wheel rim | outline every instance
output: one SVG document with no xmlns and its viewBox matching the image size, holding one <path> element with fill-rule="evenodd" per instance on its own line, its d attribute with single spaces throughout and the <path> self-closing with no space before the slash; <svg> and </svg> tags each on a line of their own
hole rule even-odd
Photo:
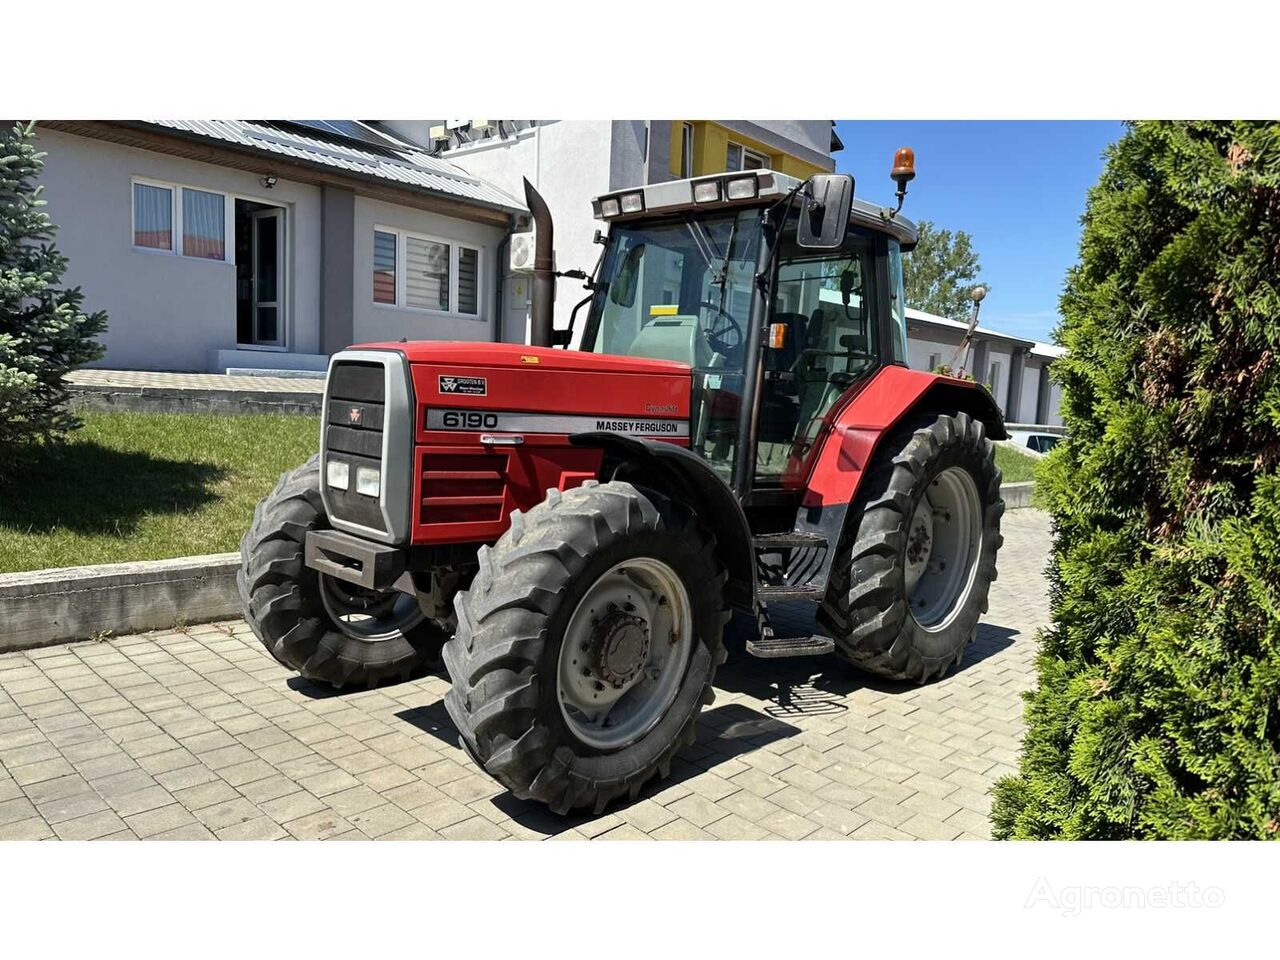
<svg viewBox="0 0 1280 960">
<path fill-rule="evenodd" d="M 321 599 L 324 607 L 334 625 L 345 635 L 362 641 L 381 641 L 396 638 L 416 626 L 425 618 L 417 599 L 398 591 L 378 592 L 346 583 L 324 574 L 319 574 Z"/>
<path fill-rule="evenodd" d="M 964 606 L 974 585 L 982 544 L 981 503 L 976 484 L 971 474 L 961 467 L 951 467 L 939 474 L 927 487 L 914 512 L 908 533 L 904 568 L 905 590 L 909 608 L 917 623 L 925 630 L 935 632 L 945 629 Z"/>
<path fill-rule="evenodd" d="M 680 687 L 693 648 L 691 604 L 684 583 L 671 567 L 655 558 L 638 558 L 614 565 L 594 582 L 571 615 L 560 650 L 557 677 L 557 696 L 564 722 L 579 740 L 600 750 L 618 750 L 640 739 L 659 722 L 673 702 Z"/>
</svg>

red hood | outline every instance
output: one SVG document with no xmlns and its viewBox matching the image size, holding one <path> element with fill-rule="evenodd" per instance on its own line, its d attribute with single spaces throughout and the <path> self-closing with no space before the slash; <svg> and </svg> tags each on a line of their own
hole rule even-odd
<svg viewBox="0 0 1280 960">
<path fill-rule="evenodd" d="M 665 376 L 690 374 L 690 366 L 676 361 L 649 359 L 502 343 L 442 341 L 408 341 L 375 343 L 354 345 L 351 349 L 385 349 L 400 351 L 413 363 L 424 363 L 495 368 L 536 368 L 541 370 L 644 374 Z"/>
</svg>

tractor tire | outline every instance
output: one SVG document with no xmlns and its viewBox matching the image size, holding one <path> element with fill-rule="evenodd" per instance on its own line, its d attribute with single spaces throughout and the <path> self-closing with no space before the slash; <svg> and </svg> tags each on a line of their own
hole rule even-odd
<svg viewBox="0 0 1280 960">
<path fill-rule="evenodd" d="M 994 444 L 986 438 L 983 424 L 964 413 L 927 415 L 884 439 L 874 455 L 849 516 L 860 519 L 855 530 L 847 528 L 831 569 L 829 586 L 817 617 L 836 642 L 837 652 L 863 670 L 889 678 L 924 683 L 940 677 L 959 662 L 975 635 L 979 617 L 987 611 L 989 586 L 996 578 L 996 556 L 1002 541 L 999 523 L 1005 507 L 1000 495 L 1001 472 L 995 465 Z"/>
<path fill-rule="evenodd" d="M 697 712 L 713 700 L 712 678 L 725 657 L 721 634 L 730 615 L 722 593 L 727 574 L 716 555 L 716 543 L 690 510 L 626 483 L 590 481 L 569 491 L 548 490 L 546 499 L 525 514 L 514 512 L 508 532 L 492 547 L 479 550 L 479 571 L 469 589 L 456 595 L 457 631 L 442 652 L 453 685 L 444 700 L 464 748 L 478 765 L 519 798 L 541 801 L 560 814 L 585 806 L 599 813 L 617 796 L 635 798 L 650 778 L 668 776 L 673 754 L 693 740 Z M 604 697 L 607 705 L 591 704 L 594 696 Z"/>
<path fill-rule="evenodd" d="M 282 475 L 274 491 L 257 505 L 251 527 L 241 542 L 241 564 L 236 577 L 244 618 L 273 658 L 308 679 L 341 688 L 372 687 L 387 679 L 404 680 L 438 661 L 440 648 L 448 635 L 444 625 L 423 616 L 415 598 L 390 592 L 377 594 L 331 580 L 304 565 L 304 542 L 307 531 L 329 528 L 320 493 L 319 456 Z M 370 614 L 385 614 L 384 620 Z"/>
</svg>

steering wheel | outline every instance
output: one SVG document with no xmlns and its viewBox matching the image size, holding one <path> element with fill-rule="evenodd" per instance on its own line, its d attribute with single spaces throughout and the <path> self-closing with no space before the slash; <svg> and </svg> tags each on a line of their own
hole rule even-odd
<svg viewBox="0 0 1280 960">
<path fill-rule="evenodd" d="M 708 308 L 716 314 L 704 333 L 714 352 L 727 356 L 733 351 L 741 347 L 745 339 L 741 326 L 738 321 L 717 303 L 707 300 L 699 301 L 698 306 Z"/>
</svg>

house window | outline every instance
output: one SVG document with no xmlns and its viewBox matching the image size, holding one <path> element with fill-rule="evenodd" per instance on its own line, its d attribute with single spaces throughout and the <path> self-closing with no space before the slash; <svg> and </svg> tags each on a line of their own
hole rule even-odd
<svg viewBox="0 0 1280 960">
<path fill-rule="evenodd" d="M 144 183 L 133 182 L 133 244 L 138 247 L 159 250 L 171 251 L 173 234 L 173 205 L 171 189 Z"/>
<path fill-rule="evenodd" d="M 999 361 L 995 361 L 990 364 L 989 371 L 989 376 L 987 380 L 987 385 L 992 394 L 996 394 L 1000 383 L 1001 365 Z"/>
<path fill-rule="evenodd" d="M 396 294 L 397 236 L 393 233 L 374 230 L 373 276 L 373 302 L 393 305 L 397 303 Z"/>
<path fill-rule="evenodd" d="M 770 169 L 770 157 L 733 142 L 728 142 L 726 158 L 726 170 L 730 172 L 744 170 Z"/>
<path fill-rule="evenodd" d="M 410 236 L 406 238 L 406 296 L 405 301 L 408 306 L 448 312 L 450 306 L 450 246 L 445 244 Z"/>
<path fill-rule="evenodd" d="M 173 254 L 190 258 L 229 263 L 236 259 L 227 238 L 234 235 L 233 203 L 229 203 L 226 194 L 170 183 L 145 181 L 136 179 L 132 182 L 133 200 L 133 244 L 135 248 Z"/>
<path fill-rule="evenodd" d="M 680 179 L 686 179 L 693 177 L 694 125 L 689 122 L 683 122 L 682 127 L 680 171 Z"/>
<path fill-rule="evenodd" d="M 480 249 L 444 240 L 380 227 L 374 230 L 374 302 L 472 317 L 479 317 L 482 285 Z"/>
<path fill-rule="evenodd" d="M 226 260 L 226 208 L 224 195 L 183 187 L 182 194 L 183 255 L 190 257 L 218 260 Z"/>
<path fill-rule="evenodd" d="M 931 353 L 928 358 L 927 370 L 930 372 L 936 371 L 941 364 L 941 355 L 938 353 Z"/>
</svg>

